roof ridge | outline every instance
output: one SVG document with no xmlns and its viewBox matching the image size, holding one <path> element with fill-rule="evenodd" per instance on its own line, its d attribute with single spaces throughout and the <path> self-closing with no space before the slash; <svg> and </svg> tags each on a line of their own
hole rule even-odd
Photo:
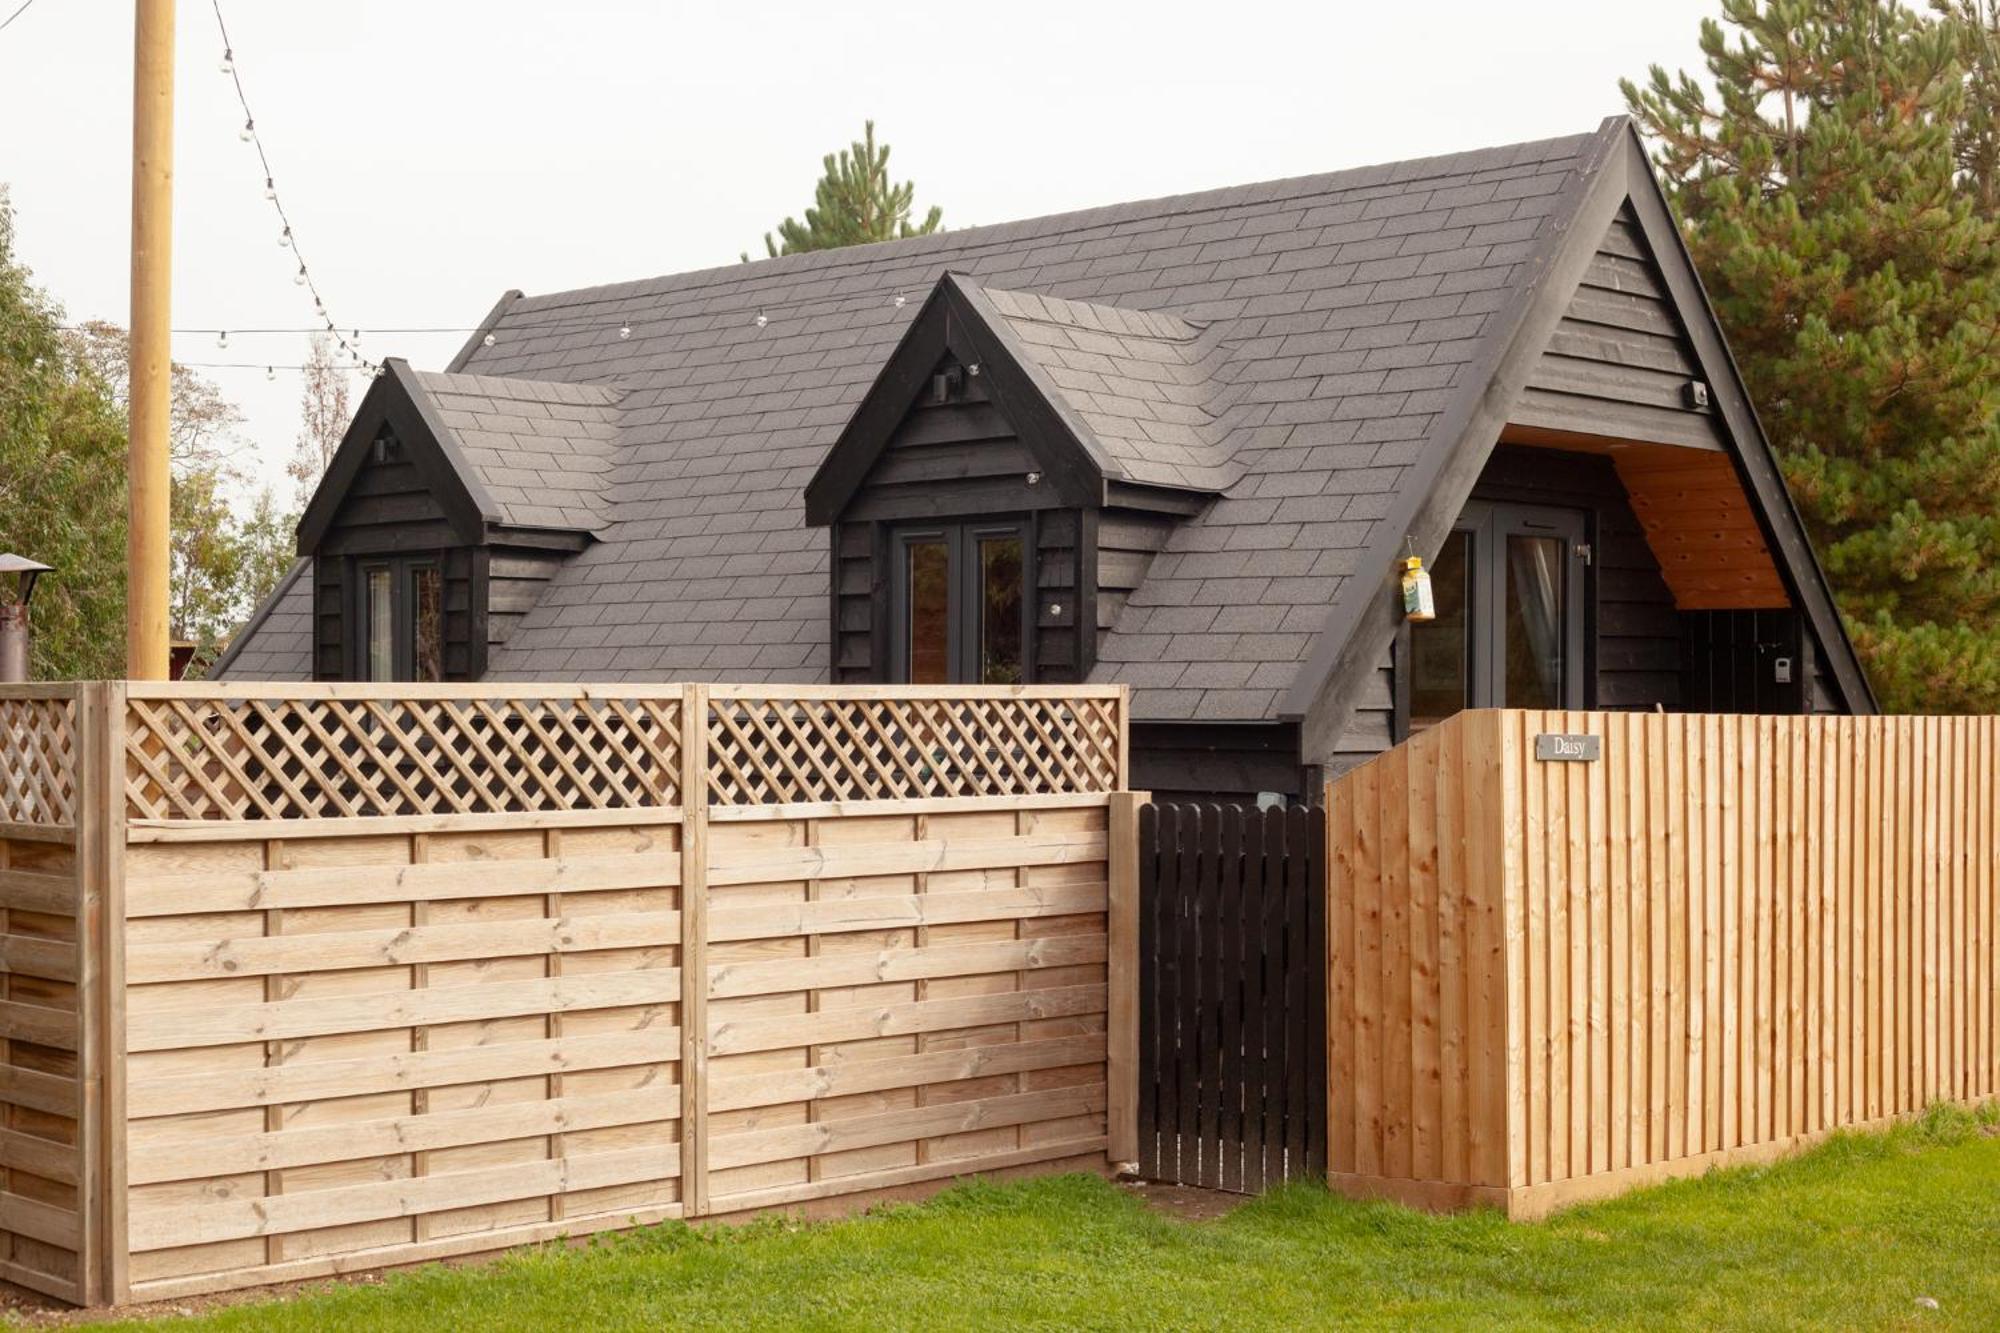
<svg viewBox="0 0 2000 1333">
<path fill-rule="evenodd" d="M 1598 135 L 1595 130 L 1415 158 L 1358 165 L 1331 171 L 1098 205 L 919 236 L 653 275 L 645 278 L 560 290 L 519 298 L 499 317 L 502 325 L 521 315 L 652 295 L 672 284 L 697 290 L 727 281 L 727 274 L 760 278 L 781 272 L 812 272 L 907 258 L 933 248 L 940 250 L 1011 241 L 1027 229 L 1072 231 L 1083 226 L 1116 224 L 1140 213 L 1196 211 L 1321 194 L 1337 188 L 1353 188 L 1358 178 L 1379 172 L 1380 184 L 1406 186 L 1429 175 L 1448 176 L 1463 170 L 1470 159 L 1509 153 L 1506 165 L 1517 165 L 1528 156 L 1526 150 L 1570 146 L 1568 154 L 1547 154 L 1539 161 L 1581 154 Z"/>
</svg>

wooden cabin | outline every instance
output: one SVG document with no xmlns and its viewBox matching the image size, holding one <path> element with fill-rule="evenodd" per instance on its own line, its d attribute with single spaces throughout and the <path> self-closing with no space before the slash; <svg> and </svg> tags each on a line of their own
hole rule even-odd
<svg viewBox="0 0 2000 1333">
<path fill-rule="evenodd" d="M 1874 710 L 1869 688 L 1635 130 L 1618 117 L 1586 134 L 536 297 L 509 292 L 442 374 L 391 361 L 367 395 L 299 530 L 299 562 L 220 665 L 225 678 L 1125 683 L 1133 689 L 1135 785 L 1165 794 L 1303 797 L 1331 775 L 1466 706 L 1852 713 Z M 1407 555 L 1429 566 L 1437 617 L 1406 621 L 1397 582 Z"/>
</svg>

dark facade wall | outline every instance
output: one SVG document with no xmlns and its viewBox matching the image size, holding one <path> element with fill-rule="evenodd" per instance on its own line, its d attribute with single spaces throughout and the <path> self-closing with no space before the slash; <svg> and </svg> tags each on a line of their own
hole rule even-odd
<svg viewBox="0 0 2000 1333">
<path fill-rule="evenodd" d="M 1300 737 L 1295 723 L 1223 723 L 1134 721 L 1131 728 L 1133 788 L 1150 792 L 1154 800 L 1250 802 L 1263 792 L 1273 792 L 1293 800 L 1318 799 L 1306 786 L 1306 773 L 1299 763 Z"/>
<path fill-rule="evenodd" d="M 357 473 L 314 553 L 315 609 L 314 674 L 316 679 L 350 679 L 358 674 L 358 640 L 353 629 L 360 624 L 360 570 L 371 558 L 388 556 L 436 561 L 443 582 L 445 643 L 444 666 L 447 680 L 474 680 L 485 670 L 487 645 L 480 624 L 483 551 L 464 545 L 412 464 L 393 448 L 385 458 L 372 457 Z"/>
<path fill-rule="evenodd" d="M 1399 737 L 1400 720 L 1395 670 L 1397 647 L 1393 644 L 1382 662 L 1371 672 L 1335 751 L 1326 760 L 1327 777 L 1334 777 L 1388 749 Z"/>
<path fill-rule="evenodd" d="M 1588 706 L 1617 710 L 1680 709 L 1682 690 L 1681 616 L 1613 465 L 1607 456 L 1511 446 L 1497 447 L 1474 491 L 1474 498 L 1580 509 L 1587 514 L 1586 536 L 1593 554 L 1588 577 L 1595 594 L 1586 604 L 1586 655 L 1592 683 L 1585 691 Z"/>
<path fill-rule="evenodd" d="M 1042 469 L 996 406 L 988 398 L 983 384 L 947 358 L 937 374 L 959 373 L 960 389 L 946 402 L 920 401 L 901 422 L 841 518 L 841 522 L 906 521 L 1019 513 L 1061 506 L 1053 488 L 1028 484 L 1027 476 Z"/>
<path fill-rule="evenodd" d="M 1100 632 L 1112 627 L 1133 591 L 1141 585 L 1154 556 L 1163 549 L 1177 522 L 1172 516 L 1133 509 L 1107 508 L 1099 515 L 1097 526 L 1097 621 Z"/>
<path fill-rule="evenodd" d="M 1095 633 L 1083 629 L 1085 590 L 1078 578 L 1084 567 L 1080 556 L 1086 524 L 1095 525 L 1096 512 L 1067 509 L 1035 512 L 1031 520 L 1032 544 L 1036 553 L 1035 590 L 1037 601 L 1032 609 L 1034 678 L 1037 683 L 1064 684 L 1081 683 L 1095 657 Z"/>
<path fill-rule="evenodd" d="M 1515 424 L 1636 440 L 1724 448 L 1724 433 L 1713 407 L 1692 407 L 1685 397 L 1688 382 L 1702 377 L 1650 253 L 1627 210 L 1615 220 L 1510 418 Z"/>
<path fill-rule="evenodd" d="M 1622 710 L 1678 709 L 1682 707 L 1682 622 L 1660 569 L 1608 456 L 1504 445 L 1496 448 L 1473 491 L 1474 500 L 1553 506 L 1583 511 L 1592 554 L 1585 611 L 1586 702 L 1589 707 Z M 1339 744 L 1325 763 L 1333 777 L 1389 748 L 1403 734 L 1405 702 L 1395 667 L 1396 647 L 1370 677 Z"/>
<path fill-rule="evenodd" d="M 984 385 L 947 357 L 936 373 L 956 373 L 958 388 L 943 402 L 920 401 L 900 424 L 838 522 L 829 526 L 834 681 L 844 683 L 887 682 L 892 669 L 890 607 L 892 532 L 926 522 L 1026 517 L 1035 563 L 1030 649 L 1037 681 L 1065 684 L 1082 680 L 1095 660 L 1095 637 L 1078 634 L 1079 617 L 1097 619 L 1094 570 L 1080 554 L 1095 537 L 1098 513 L 1063 506 L 1053 487 L 1027 482 L 1041 467 L 985 392 Z"/>
<path fill-rule="evenodd" d="M 506 642 L 569 556 L 563 552 L 494 546 L 474 553 L 475 571 L 480 560 L 485 562 L 486 614 L 485 641 L 489 647 L 496 647 Z"/>
</svg>

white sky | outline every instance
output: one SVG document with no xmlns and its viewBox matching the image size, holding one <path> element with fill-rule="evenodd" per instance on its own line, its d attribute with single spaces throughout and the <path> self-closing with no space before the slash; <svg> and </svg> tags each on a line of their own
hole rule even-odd
<svg viewBox="0 0 2000 1333">
<path fill-rule="evenodd" d="M 1430 0 L 1426 3 L 1013 0 L 961 6 L 889 0 L 705 4 L 488 0 L 223 0 L 236 58 L 304 257 L 341 326 L 474 325 L 509 286 L 533 293 L 725 264 L 808 203 L 821 156 L 855 139 L 868 116 L 894 149 L 890 168 L 955 227 L 1584 130 L 1622 108 L 1615 81 L 1655 63 L 1696 68 L 1698 22 L 1718 0 Z M 0 36 L 0 174 L 17 209 L 19 253 L 73 318 L 127 319 L 132 4 L 127 0 L 39 0 Z M 179 0 L 175 327 L 307 326 L 314 317 L 246 144 L 209 0 Z M 254 361 L 256 369 L 206 371 L 248 414 L 252 470 L 279 480 L 298 425 L 298 375 L 261 368 L 303 360 L 305 337 L 234 338 L 224 353 L 211 335 L 176 338 L 181 361 Z M 364 335 L 363 351 L 439 368 L 464 337 Z"/>
</svg>

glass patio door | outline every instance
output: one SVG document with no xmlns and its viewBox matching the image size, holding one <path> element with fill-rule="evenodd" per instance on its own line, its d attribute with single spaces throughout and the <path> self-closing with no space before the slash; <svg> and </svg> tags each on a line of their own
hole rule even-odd
<svg viewBox="0 0 2000 1333">
<path fill-rule="evenodd" d="M 1583 617 L 1583 515 L 1576 511 L 1520 505 L 1473 502 L 1449 536 L 1432 568 L 1437 619 L 1411 625 L 1407 641 L 1407 732 L 1412 735 L 1467 707 L 1575 708 L 1584 706 Z"/>
</svg>

